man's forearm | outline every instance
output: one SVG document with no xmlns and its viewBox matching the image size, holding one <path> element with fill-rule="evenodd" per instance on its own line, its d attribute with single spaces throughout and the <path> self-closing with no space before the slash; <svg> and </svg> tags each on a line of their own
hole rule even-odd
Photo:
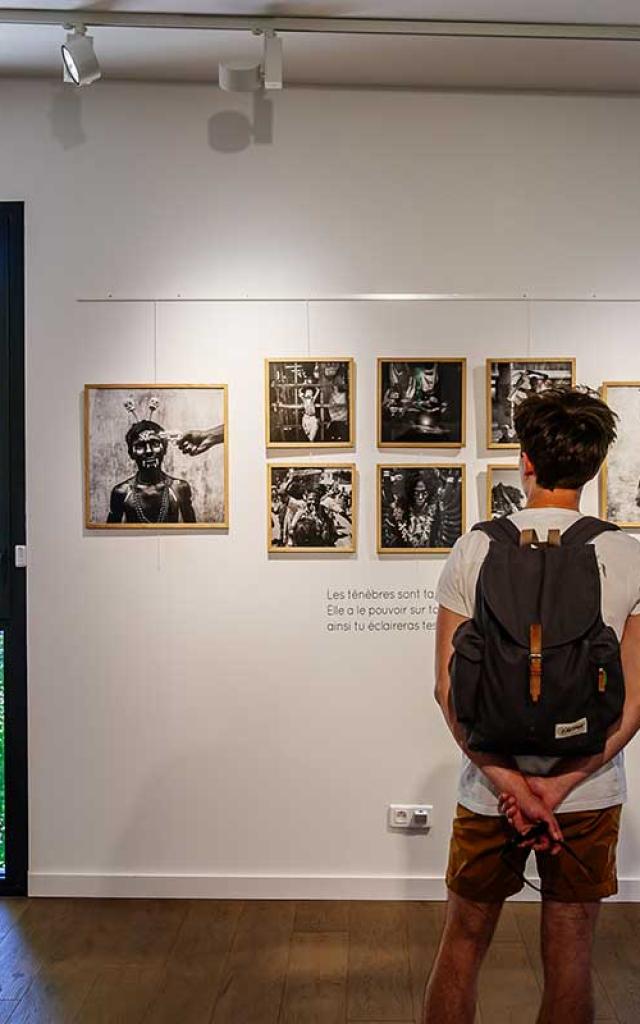
<svg viewBox="0 0 640 1024">
<path fill-rule="evenodd" d="M 453 705 L 448 677 L 441 681 L 436 690 L 438 703 L 451 733 L 463 753 L 483 772 L 497 792 L 506 792 L 517 797 L 523 795 L 524 789 L 529 790 L 524 776 L 519 770 L 514 759 L 496 754 L 487 754 L 470 750 L 467 744 L 466 732 L 457 719 Z"/>
<path fill-rule="evenodd" d="M 626 622 L 621 645 L 621 654 L 626 692 L 625 702 L 621 717 L 608 731 L 604 749 L 600 754 L 580 759 L 567 759 L 560 762 L 554 775 L 550 777 L 548 782 L 542 781 L 553 793 L 553 797 L 559 800 L 564 799 L 569 792 L 608 762 L 625 747 L 640 729 L 640 615 L 630 615 Z"/>
</svg>

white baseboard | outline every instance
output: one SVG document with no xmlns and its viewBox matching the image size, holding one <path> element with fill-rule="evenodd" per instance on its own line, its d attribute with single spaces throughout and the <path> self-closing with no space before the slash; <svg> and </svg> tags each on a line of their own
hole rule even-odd
<svg viewBox="0 0 640 1024">
<path fill-rule="evenodd" d="M 123 875 L 55 874 L 34 872 L 29 874 L 29 896 L 64 896 L 210 899 L 248 899 L 387 900 L 441 900 L 445 898 L 445 887 L 443 878 L 404 878 L 392 876 L 260 876 L 238 875 Z"/>
<path fill-rule="evenodd" d="M 29 896 L 39 897 L 180 898 L 184 899 L 357 900 L 444 900 L 446 896 L 445 880 L 440 877 L 354 876 L 258 876 L 226 875 L 117 875 L 42 873 L 35 872 L 29 874 Z M 640 902 L 640 878 L 619 880 L 619 892 L 614 901 Z M 528 902 L 538 900 L 536 893 L 527 887 L 512 899 Z"/>
</svg>

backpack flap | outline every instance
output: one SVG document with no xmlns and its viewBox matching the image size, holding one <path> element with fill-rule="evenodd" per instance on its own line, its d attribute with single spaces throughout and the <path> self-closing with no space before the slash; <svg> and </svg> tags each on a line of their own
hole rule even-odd
<svg viewBox="0 0 640 1024">
<path fill-rule="evenodd" d="M 480 571 L 477 595 L 481 617 L 487 610 L 490 616 L 509 636 L 512 642 L 528 650 L 530 625 L 539 620 L 539 597 L 541 589 L 541 550 L 529 547 L 513 547 L 509 545 L 493 543 Z"/>
<path fill-rule="evenodd" d="M 569 644 L 586 635 L 600 616 L 601 593 L 595 549 L 591 546 L 561 548 L 548 547 L 541 552 L 545 562 L 540 605 L 540 616 L 544 633 L 543 645 L 545 649 L 564 644 Z"/>
<path fill-rule="evenodd" d="M 590 547 L 565 549 L 561 547 L 515 547 L 494 544 L 481 570 L 480 587 L 483 599 L 494 617 L 515 643 L 528 648 L 530 643 L 530 626 L 538 622 L 543 626 L 543 648 L 572 642 L 589 631 L 600 614 L 600 587 L 594 584 L 595 550 Z"/>
</svg>

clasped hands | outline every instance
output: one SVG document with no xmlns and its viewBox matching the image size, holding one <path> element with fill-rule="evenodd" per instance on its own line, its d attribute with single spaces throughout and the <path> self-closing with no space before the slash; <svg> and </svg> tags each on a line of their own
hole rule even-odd
<svg viewBox="0 0 640 1024">
<path fill-rule="evenodd" d="M 507 819 L 512 828 L 523 836 L 539 822 L 546 822 L 547 832 L 528 841 L 525 839 L 522 844 L 540 852 L 549 852 L 555 856 L 561 848 L 562 833 L 554 812 L 557 807 L 567 794 L 568 789 L 561 776 L 521 776 L 521 782 L 514 788 L 514 792 L 501 792 L 499 799 L 499 810 Z"/>
</svg>

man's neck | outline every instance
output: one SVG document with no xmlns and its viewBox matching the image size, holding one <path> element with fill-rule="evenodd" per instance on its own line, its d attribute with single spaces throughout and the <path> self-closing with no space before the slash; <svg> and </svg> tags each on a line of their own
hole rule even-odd
<svg viewBox="0 0 640 1024">
<path fill-rule="evenodd" d="M 573 511 L 579 511 L 581 494 L 580 490 L 569 490 L 565 489 L 547 490 L 540 488 L 535 488 L 529 496 L 525 507 L 528 509 L 541 508 L 558 508 Z"/>
<path fill-rule="evenodd" d="M 148 485 L 158 484 L 165 479 L 165 473 L 160 469 L 139 469 L 136 475 L 137 482 L 141 484 Z"/>
</svg>

